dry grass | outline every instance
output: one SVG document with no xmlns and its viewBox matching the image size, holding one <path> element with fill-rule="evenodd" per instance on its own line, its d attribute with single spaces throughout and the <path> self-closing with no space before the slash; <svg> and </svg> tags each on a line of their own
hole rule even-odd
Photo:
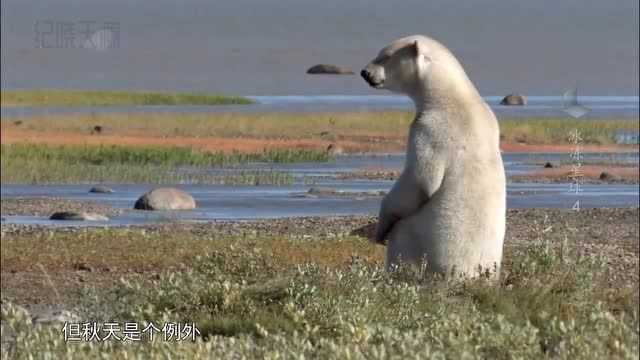
<svg viewBox="0 0 640 360">
<path fill-rule="evenodd" d="M 331 143 L 337 144 L 348 152 L 395 152 L 404 150 L 408 128 L 413 116 L 410 112 L 352 112 L 348 113 L 226 113 L 204 114 L 93 114 L 54 116 L 39 116 L 2 122 L 2 142 L 42 142 L 52 144 L 107 144 L 189 146 L 210 150 L 253 152 L 267 148 L 289 148 L 324 149 Z M 512 150 L 513 145 L 527 144 L 532 146 L 571 145 L 570 134 L 577 129 L 582 137 L 581 144 L 596 146 L 615 145 L 615 135 L 617 130 L 638 131 L 638 121 L 622 119 L 578 120 L 560 118 L 556 119 L 504 119 L 500 121 L 502 142 L 506 149 Z"/>
<path fill-rule="evenodd" d="M 233 247 L 240 239 L 226 237 L 214 239 L 205 236 L 201 237 L 188 233 L 173 232 L 161 234 L 135 230 L 107 229 L 93 229 L 69 233 L 39 233 L 34 235 L 8 239 L 3 239 L 2 246 L 1 265 L 2 271 L 36 271 L 39 263 L 50 272 L 74 270 L 78 264 L 87 264 L 96 269 L 125 270 L 138 272 L 171 268 L 185 263 L 189 263 L 197 256 L 215 250 L 226 252 L 233 252 Z M 350 238 L 329 242 L 293 241 L 283 238 L 262 238 L 253 244 L 255 249 L 272 252 L 283 266 L 287 266 L 314 261 L 320 264 L 330 266 L 339 266 L 349 261 L 351 256 L 356 255 L 378 262 L 382 260 L 382 247 L 372 246 L 360 239 Z"/>
<path fill-rule="evenodd" d="M 204 114 L 95 114 L 85 115 L 39 116 L 21 119 L 19 129 L 41 132 L 56 132 L 90 134 L 96 125 L 101 126 L 105 135 L 120 135 L 158 137 L 237 137 L 260 138 L 303 138 L 349 136 L 405 136 L 408 125 L 412 119 L 412 114 L 405 112 L 354 112 L 350 113 L 228 113 Z M 15 127 L 16 123 L 2 122 L 3 129 Z"/>
</svg>

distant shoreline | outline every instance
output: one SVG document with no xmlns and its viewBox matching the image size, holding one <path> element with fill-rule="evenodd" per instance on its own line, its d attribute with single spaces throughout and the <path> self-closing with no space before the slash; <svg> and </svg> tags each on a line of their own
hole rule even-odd
<svg viewBox="0 0 640 360">
<path fill-rule="evenodd" d="M 66 106 L 70 107 L 85 106 L 143 106 L 166 105 L 172 106 L 179 105 L 244 105 L 254 103 L 249 99 L 244 97 L 213 94 L 198 92 L 173 92 L 151 91 L 121 91 L 99 90 L 73 90 L 51 89 L 35 89 L 31 90 L 1 90 L 0 95 L 2 107 L 19 107 Z"/>
</svg>

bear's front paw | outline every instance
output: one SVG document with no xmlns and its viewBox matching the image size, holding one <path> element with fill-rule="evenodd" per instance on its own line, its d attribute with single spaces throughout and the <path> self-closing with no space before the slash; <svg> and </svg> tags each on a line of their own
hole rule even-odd
<svg viewBox="0 0 640 360">
<path fill-rule="evenodd" d="M 386 231 L 378 225 L 376 229 L 374 237 L 369 239 L 370 241 L 371 242 L 376 244 L 385 245 L 385 243 Z"/>
</svg>

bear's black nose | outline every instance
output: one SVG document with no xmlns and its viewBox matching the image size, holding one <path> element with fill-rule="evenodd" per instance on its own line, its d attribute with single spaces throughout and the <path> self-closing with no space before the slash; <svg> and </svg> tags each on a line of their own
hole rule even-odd
<svg viewBox="0 0 640 360">
<path fill-rule="evenodd" d="M 368 81 L 370 76 L 368 71 L 363 69 L 360 74 L 362 78 L 363 78 Z"/>
</svg>

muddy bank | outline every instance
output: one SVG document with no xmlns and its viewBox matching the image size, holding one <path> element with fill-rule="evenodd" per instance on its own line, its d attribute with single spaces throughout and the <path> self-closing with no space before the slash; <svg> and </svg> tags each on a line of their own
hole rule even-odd
<svg viewBox="0 0 640 360">
<path fill-rule="evenodd" d="M 558 183 L 570 183 L 576 181 L 583 183 L 598 184 L 639 184 L 639 167 L 627 166 L 603 165 L 584 165 L 577 167 L 574 165 L 563 165 L 547 168 L 543 168 L 526 175 L 516 175 L 509 177 L 509 180 L 516 182 Z"/>
<path fill-rule="evenodd" d="M 598 184 L 639 184 L 639 167 L 606 166 L 584 165 L 578 171 L 571 166 L 565 165 L 558 167 L 547 169 L 542 166 L 540 170 L 535 170 L 529 174 L 511 175 L 506 179 L 511 182 L 542 183 L 571 183 L 578 177 L 581 183 Z M 341 180 L 397 180 L 402 171 L 394 170 L 368 170 L 362 171 L 336 174 L 336 179 Z"/>
</svg>

